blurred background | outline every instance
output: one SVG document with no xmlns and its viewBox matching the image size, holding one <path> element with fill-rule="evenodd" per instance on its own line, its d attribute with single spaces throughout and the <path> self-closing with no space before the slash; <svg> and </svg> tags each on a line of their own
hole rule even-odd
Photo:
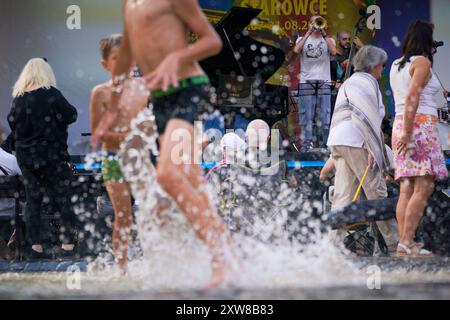
<svg viewBox="0 0 450 320">
<path fill-rule="evenodd" d="M 70 127 L 69 145 L 71 154 L 76 155 L 86 154 L 89 150 L 89 138 L 80 136 L 84 132 L 89 132 L 89 99 L 91 90 L 95 85 L 108 80 L 108 75 L 101 67 L 98 46 L 99 40 L 105 36 L 122 30 L 121 7 L 122 0 L 0 0 L 0 121 L 4 135 L 10 132 L 6 117 L 10 109 L 12 88 L 24 65 L 31 57 L 46 57 L 55 70 L 58 86 L 70 102 L 78 109 L 79 115 L 78 121 Z M 217 19 L 233 6 L 247 6 L 264 9 L 260 16 L 261 30 L 267 30 L 268 25 L 276 37 L 268 37 L 267 42 L 279 41 L 285 43 L 285 50 L 289 51 L 289 46 L 303 30 L 304 23 L 317 8 L 330 23 L 328 33 L 335 36 L 339 30 L 346 29 L 353 33 L 353 28 L 359 17 L 358 9 L 376 3 L 381 9 L 381 29 L 374 33 L 366 29 L 361 35 L 363 42 L 377 45 L 384 48 L 388 53 L 391 61 L 400 56 L 401 44 L 407 26 L 412 19 L 420 19 L 432 21 L 436 26 L 434 39 L 445 42 L 445 47 L 439 48 L 435 61 L 435 69 L 448 91 L 450 87 L 450 13 L 448 0 L 320 0 L 282 0 L 278 1 L 264 0 L 201 0 L 200 3 L 212 21 Z M 273 83 L 295 86 L 295 75 L 298 71 L 298 61 L 294 61 L 289 68 L 286 64 L 269 81 Z M 81 10 L 81 30 L 68 30 L 67 23 L 69 16 L 66 9 L 72 5 L 78 5 Z M 394 110 L 388 82 L 389 62 L 383 82 L 386 104 L 389 114 L 393 114 Z M 281 4 L 281 11 L 272 5 L 277 2 Z M 261 37 L 268 33 L 261 32 Z"/>
</svg>

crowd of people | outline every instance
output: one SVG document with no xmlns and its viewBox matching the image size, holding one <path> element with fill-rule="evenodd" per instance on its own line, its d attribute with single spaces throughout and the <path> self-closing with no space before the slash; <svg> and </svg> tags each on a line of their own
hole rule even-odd
<svg viewBox="0 0 450 320">
<path fill-rule="evenodd" d="M 150 104 L 159 136 L 159 155 L 156 167 L 156 180 L 175 203 L 210 251 L 212 258 L 212 278 L 209 286 L 221 285 L 230 277 L 236 257 L 231 233 L 203 187 L 214 173 L 242 156 L 247 157 L 244 163 L 253 168 L 258 167 L 260 153 L 269 149 L 270 127 L 262 120 L 251 121 L 244 139 L 235 133 L 228 133 L 221 140 L 222 161 L 205 176 L 195 160 L 195 139 L 182 139 L 182 149 L 173 136 L 181 130 L 186 136 L 194 137 L 194 122 L 210 103 L 208 78 L 196 62 L 219 53 L 222 47 L 221 41 L 195 1 L 158 0 L 159 5 L 149 5 L 146 0 L 138 4 L 126 0 L 124 10 L 124 30 L 122 35 L 111 35 L 100 42 L 102 65 L 111 76 L 111 80 L 94 88 L 91 96 L 90 115 L 93 146 L 101 146 L 106 154 L 102 162 L 102 176 L 115 212 L 112 246 L 119 266 L 126 272 L 128 239 L 132 221 L 132 194 L 118 161 L 120 146 L 129 132 L 132 119 Z M 313 125 L 316 111 L 320 119 L 317 143 L 330 150 L 331 158 L 326 168 L 335 171 L 335 190 L 332 202 L 332 209 L 342 208 L 351 203 L 360 183 L 367 200 L 387 198 L 385 170 L 388 165 L 384 136 L 381 130 L 385 109 L 378 82 L 382 76 L 388 57 L 383 49 L 363 44 L 344 30 L 338 33 L 338 45 L 323 29 L 314 27 L 317 16 L 313 16 L 307 33 L 296 42 L 294 51 L 300 55 L 301 72 L 298 108 L 302 127 L 303 152 L 314 147 Z M 77 111 L 56 87 L 56 80 L 52 68 L 45 58 L 34 58 L 26 64 L 14 87 L 12 107 L 8 119 L 18 166 L 11 167 L 12 155 L 0 149 L 0 170 L 5 174 L 21 174 L 24 180 L 26 195 L 25 219 L 28 251 L 30 258 L 44 258 L 46 254 L 41 242 L 40 217 L 44 197 L 50 197 L 61 222 L 61 256 L 68 255 L 75 247 L 74 212 L 70 202 L 72 173 L 68 164 L 67 129 L 77 118 Z M 378 221 L 378 225 L 391 254 L 431 256 L 414 237 L 436 179 L 446 178 L 448 174 L 436 131 L 437 105 L 433 98 L 442 90 L 432 70 L 433 56 L 433 25 L 416 20 L 409 27 L 404 42 L 402 56 L 391 65 L 390 79 L 396 105 L 396 113 L 392 141 L 394 156 L 395 179 L 400 182 L 400 199 L 397 206 L 396 221 Z M 359 49 L 353 61 L 348 61 L 350 45 L 353 40 Z M 332 74 L 339 90 L 335 103 L 331 101 Z M 195 32 L 199 38 L 193 45 L 186 40 L 187 30 Z M 334 233 L 335 243 L 342 243 L 343 229 Z M 353 68 L 353 75 L 342 83 L 346 68 Z M 137 65 L 143 77 L 128 77 Z M 181 161 L 173 159 L 174 153 L 179 154 Z M 139 18 L 152 15 L 152 20 Z"/>
<path fill-rule="evenodd" d="M 319 16 L 311 16 L 308 32 L 297 40 L 294 51 L 299 54 L 301 67 L 298 106 L 302 131 L 302 151 L 311 150 L 315 145 L 328 147 L 331 157 L 322 173 L 322 179 L 326 179 L 327 172 L 335 170 L 335 183 L 332 204 L 333 209 L 343 208 L 354 200 L 359 184 L 368 200 L 385 198 L 387 194 L 384 173 L 388 167 L 382 123 L 385 116 L 385 109 L 378 82 L 382 76 L 388 57 L 383 49 L 372 46 L 365 46 L 357 36 L 352 39 L 348 31 L 340 31 L 337 35 L 338 44 L 315 24 Z M 390 81 L 395 101 L 396 114 L 392 137 L 392 143 L 395 159 L 390 165 L 395 168 L 395 180 L 400 182 L 400 198 L 397 206 L 396 221 L 381 221 L 377 223 L 390 252 L 395 252 L 399 255 L 432 255 L 422 244 L 414 242 L 415 235 L 429 198 L 434 190 L 435 179 L 446 179 L 448 174 L 437 130 L 438 106 L 436 99 L 440 92 L 447 93 L 440 83 L 432 68 L 434 51 L 433 44 L 433 24 L 415 20 L 410 25 L 404 39 L 401 58 L 396 60 L 391 67 Z M 334 233 L 335 242 L 341 243 L 346 232 L 344 228 Z M 330 84 L 339 90 L 335 101 L 330 104 Z M 357 52 L 353 60 L 349 61 L 352 42 Z M 317 127 L 317 136 L 313 135 L 313 125 Z M 319 115 L 319 121 L 314 120 L 316 111 Z M 352 75 L 348 79 L 344 78 L 346 73 Z"/>
</svg>

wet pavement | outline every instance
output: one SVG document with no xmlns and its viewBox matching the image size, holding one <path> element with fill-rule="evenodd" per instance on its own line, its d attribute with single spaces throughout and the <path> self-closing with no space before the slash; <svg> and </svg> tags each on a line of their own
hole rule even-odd
<svg viewBox="0 0 450 320">
<path fill-rule="evenodd" d="M 50 262 L 14 264 L 9 264 L 10 270 L 5 273 L 5 264 L 0 262 L 0 299 L 96 299 L 195 300 L 255 300 L 350 299 L 426 299 L 437 300 L 450 299 L 450 258 L 435 257 L 434 258 L 353 258 L 350 262 L 368 276 L 351 282 L 348 286 L 344 283 L 325 285 L 321 284 L 317 286 L 310 282 L 303 285 L 301 279 L 296 279 L 291 286 L 271 288 L 263 285 L 259 288 L 238 288 L 198 290 L 199 289 L 167 290 L 143 289 L 138 285 L 141 280 L 122 278 L 108 275 L 104 273 L 91 274 L 85 272 L 86 262 Z M 79 289 L 68 287 L 68 279 L 70 275 L 67 271 L 69 266 L 78 266 L 83 278 Z M 378 283 L 370 281 L 372 274 L 369 270 L 379 271 L 380 278 Z M 38 270 L 44 270 L 53 272 L 43 272 Z"/>
</svg>

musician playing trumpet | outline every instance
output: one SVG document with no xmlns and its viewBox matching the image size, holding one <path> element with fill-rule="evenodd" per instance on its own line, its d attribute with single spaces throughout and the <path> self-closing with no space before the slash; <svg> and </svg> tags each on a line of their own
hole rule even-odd
<svg viewBox="0 0 450 320">
<path fill-rule="evenodd" d="M 300 79 L 299 94 L 299 106 L 300 124 L 302 127 L 302 151 L 307 151 L 314 147 L 313 138 L 313 123 L 315 116 L 317 106 L 317 111 L 320 115 L 320 120 L 316 123 L 321 140 L 315 139 L 320 147 L 326 147 L 329 129 L 331 109 L 331 98 L 330 91 L 331 75 L 330 66 L 331 56 L 336 55 L 336 47 L 334 39 L 328 36 L 326 31 L 327 27 L 327 22 L 322 16 L 314 15 L 310 18 L 309 25 L 309 29 L 303 37 L 299 37 L 294 48 L 294 52 L 300 55 L 300 64 L 301 70 L 299 78 Z M 322 82 L 319 86 L 312 83 Z M 320 90 L 316 89 L 320 86 Z"/>
</svg>

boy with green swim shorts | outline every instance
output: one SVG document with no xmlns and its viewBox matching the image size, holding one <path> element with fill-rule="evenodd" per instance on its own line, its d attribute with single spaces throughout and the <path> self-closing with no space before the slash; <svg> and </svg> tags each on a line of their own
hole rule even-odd
<svg viewBox="0 0 450 320">
<path fill-rule="evenodd" d="M 132 220 L 132 208 L 130 187 L 123 177 L 118 160 L 117 155 L 121 144 L 129 132 L 131 120 L 141 111 L 146 108 L 149 94 L 141 78 L 131 78 L 124 81 L 124 94 L 120 102 L 120 115 L 111 127 L 105 134 L 103 141 L 102 147 L 107 153 L 102 162 L 102 172 L 103 180 L 114 209 L 115 215 L 113 233 L 113 248 L 116 260 L 121 269 L 126 273 L 126 268 L 128 248 L 128 241 Z M 95 87 L 92 92 L 90 104 L 90 122 L 92 133 L 96 129 L 104 114 L 109 109 L 112 85 L 112 80 Z M 122 36 L 119 34 L 115 34 L 101 40 L 100 45 L 100 49 L 102 57 L 101 63 L 104 69 L 109 72 L 112 78 L 112 71 L 115 65 Z"/>
</svg>

